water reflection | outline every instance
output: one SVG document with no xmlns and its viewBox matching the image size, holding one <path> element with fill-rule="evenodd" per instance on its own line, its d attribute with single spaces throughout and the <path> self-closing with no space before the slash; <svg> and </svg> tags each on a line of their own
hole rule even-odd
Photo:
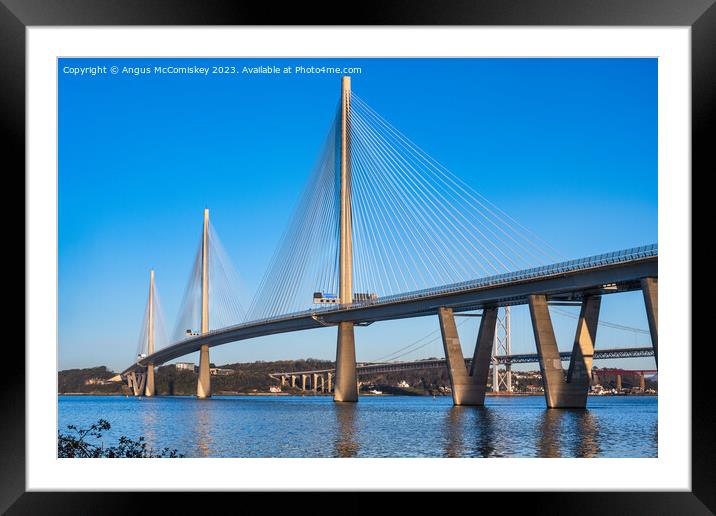
<svg viewBox="0 0 716 516">
<path fill-rule="evenodd" d="M 211 412 L 210 407 L 213 405 L 205 400 L 194 400 L 194 411 L 193 415 L 194 425 L 194 430 L 196 438 L 196 446 L 199 457 L 210 457 L 212 441 L 210 434 L 210 430 L 212 423 Z"/>
<path fill-rule="evenodd" d="M 552 458 L 561 456 L 561 448 L 560 437 L 565 413 L 570 409 L 545 409 L 540 419 L 538 432 L 539 438 L 537 449 L 539 457 L 547 457 Z"/>
<path fill-rule="evenodd" d="M 355 403 L 334 403 L 334 410 L 337 422 L 337 436 L 335 444 L 335 456 L 340 457 L 355 457 L 359 449 L 359 444 L 355 438 L 356 432 L 356 418 L 358 408 Z"/>
<path fill-rule="evenodd" d="M 149 447 L 154 449 L 158 448 L 156 430 L 160 417 L 159 412 L 160 404 L 155 402 L 154 398 L 144 398 L 141 402 L 141 426 L 142 430 L 140 435 L 144 437 Z"/>
<path fill-rule="evenodd" d="M 485 457 L 500 456 L 497 450 L 497 442 L 495 428 L 495 414 L 491 409 L 484 407 L 473 407 L 472 413 L 474 417 L 474 422 L 471 426 L 476 429 L 478 433 L 475 439 L 475 451 L 477 456 Z"/>
<path fill-rule="evenodd" d="M 574 454 L 574 456 L 582 458 L 590 458 L 598 456 L 601 450 L 600 449 L 598 437 L 600 435 L 598 425 L 598 420 L 594 414 L 587 409 L 572 412 L 573 416 L 577 418 L 577 423 L 576 427 L 578 432 Z"/>
<path fill-rule="evenodd" d="M 428 399 L 420 397 L 364 398 L 359 404 L 337 403 L 326 397 L 242 398 L 217 398 L 206 400 L 166 397 L 147 399 L 74 396 L 59 399 L 58 426 L 96 421 L 100 416 L 113 424 L 105 442 L 115 442 L 122 434 L 134 438 L 143 434 L 154 451 L 167 447 L 191 457 L 577 457 L 656 457 L 658 444 L 657 399 L 648 397 L 601 397 L 590 400 L 590 409 L 545 409 L 543 399 L 535 397 L 491 398 L 485 407 L 452 407 L 450 399 Z"/>
<path fill-rule="evenodd" d="M 452 406 L 446 413 L 444 426 L 445 430 L 445 457 L 459 457 L 472 456 L 483 457 L 500 456 L 497 452 L 497 438 L 495 432 L 495 424 L 494 415 L 490 408 L 483 407 L 461 406 Z"/>
<path fill-rule="evenodd" d="M 568 456 L 583 458 L 597 457 L 600 453 L 598 422 L 596 416 L 587 409 L 546 409 L 542 414 L 538 430 L 539 440 L 537 449 L 539 457 L 563 457 L 563 446 L 566 442 L 571 452 Z"/>
<path fill-rule="evenodd" d="M 458 406 L 453 406 L 447 411 L 445 423 L 446 435 L 446 440 L 445 457 L 461 457 L 464 450 L 462 421 L 466 407 Z"/>
</svg>

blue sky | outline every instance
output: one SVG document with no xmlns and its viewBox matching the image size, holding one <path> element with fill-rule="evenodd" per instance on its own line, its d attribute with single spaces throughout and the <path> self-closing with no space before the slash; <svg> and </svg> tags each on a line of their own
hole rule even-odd
<svg viewBox="0 0 716 516">
<path fill-rule="evenodd" d="M 59 104 L 59 369 L 101 365 L 120 371 L 133 360 L 147 294 L 149 268 L 154 268 L 166 320 L 172 327 L 187 282 L 201 228 L 202 208 L 211 208 L 212 221 L 245 286 L 245 308 L 261 278 L 324 141 L 339 94 L 340 74 L 205 75 L 131 74 L 74 75 L 62 72 L 67 67 L 242 66 L 355 66 L 362 70 L 352 75 L 353 89 L 379 113 L 454 173 L 570 259 L 657 241 L 657 59 L 61 59 L 58 64 Z M 310 357 L 334 358 L 335 330 L 323 329 L 224 345 L 211 351 L 213 363 Z M 438 329 L 436 317 L 376 324 L 357 330 L 357 359 L 373 360 Z M 647 329 L 641 293 L 606 296 L 601 317 L 608 321 Z M 527 311 L 517 307 L 513 311 L 513 352 L 529 352 L 535 349 Z M 648 336 L 600 327 L 598 347 L 649 345 Z M 554 316 L 560 348 L 570 349 L 575 323 L 571 318 Z M 477 325 L 472 318 L 461 327 L 465 353 L 471 353 Z M 652 358 L 601 362 L 600 366 L 653 367 Z M 408 358 L 442 355 L 440 341 L 435 341 Z"/>
</svg>

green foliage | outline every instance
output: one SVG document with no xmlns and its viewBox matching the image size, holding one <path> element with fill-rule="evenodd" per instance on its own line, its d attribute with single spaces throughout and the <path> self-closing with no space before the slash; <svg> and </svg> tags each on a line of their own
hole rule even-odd
<svg viewBox="0 0 716 516">
<path fill-rule="evenodd" d="M 87 393 L 110 394 L 118 394 L 122 392 L 122 384 L 118 382 L 103 384 L 94 382 L 101 381 L 105 381 L 114 376 L 115 374 L 107 369 L 105 365 L 93 368 L 64 370 L 58 372 L 58 393 Z"/>
<path fill-rule="evenodd" d="M 58 433 L 58 458 L 170 458 L 185 457 L 177 451 L 166 448 L 156 451 L 149 447 L 142 436 L 136 441 L 121 435 L 116 446 L 104 447 L 102 443 L 94 444 L 87 440 L 91 438 L 100 440 L 104 432 L 111 428 L 110 422 L 100 418 L 97 423 L 93 424 L 88 428 L 79 428 L 74 425 L 68 425 L 68 430 L 74 433 L 68 434 Z"/>
<path fill-rule="evenodd" d="M 233 370 L 233 374 L 224 376 L 218 375 L 211 376 L 211 389 L 214 394 L 225 393 L 236 393 L 267 392 L 270 386 L 275 385 L 277 382 L 269 377 L 269 373 L 308 370 L 328 369 L 334 367 L 334 362 L 309 358 L 300 360 L 286 361 L 239 363 L 221 365 L 220 368 Z M 178 370 L 172 365 L 166 365 L 159 368 L 155 377 L 155 387 L 157 395 L 192 395 L 196 394 L 197 372 Z"/>
<path fill-rule="evenodd" d="M 211 376 L 211 386 L 213 394 L 246 394 L 256 392 L 268 392 L 270 386 L 278 383 L 269 377 L 269 373 L 330 369 L 335 367 L 335 362 L 309 358 L 294 360 L 272 361 L 262 361 L 221 365 L 221 369 L 231 369 L 234 373 L 226 376 L 216 375 Z M 362 383 L 374 385 L 384 392 L 394 394 L 429 394 L 438 392 L 439 388 L 451 385 L 446 367 L 429 369 L 377 374 L 359 377 Z M 104 367 L 59 371 L 59 393 L 123 394 L 122 383 L 114 383 L 106 385 L 88 384 L 87 381 L 94 378 L 107 379 L 115 375 Z M 155 378 L 156 395 L 195 396 L 198 376 L 196 372 L 176 369 L 174 365 L 159 366 Z M 395 387 L 400 381 L 407 381 L 412 387 L 408 390 Z M 292 392 L 290 388 L 284 387 L 284 392 Z"/>
</svg>

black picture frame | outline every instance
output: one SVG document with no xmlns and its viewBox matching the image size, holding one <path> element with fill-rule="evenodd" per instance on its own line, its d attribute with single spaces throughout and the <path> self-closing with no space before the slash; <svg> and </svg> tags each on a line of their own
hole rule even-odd
<svg viewBox="0 0 716 516">
<path fill-rule="evenodd" d="M 351 6 L 351 25 L 415 25 L 682 26 L 691 28 L 692 116 L 692 172 L 684 171 L 684 181 L 716 170 L 711 134 L 716 108 L 716 7 L 713 0 L 447 0 L 432 2 L 428 0 L 361 2 Z M 4 165 L 6 176 L 22 174 L 25 164 L 25 62 L 26 26 L 196 25 L 343 25 L 347 23 L 340 10 L 300 1 L 279 6 L 266 2 L 234 2 L 215 0 L 0 0 L 0 116 L 6 147 Z M 563 492 L 508 495 L 510 511 L 523 510 L 533 513 L 568 514 L 713 514 L 716 510 L 716 498 L 714 404 L 709 377 L 710 361 L 697 359 L 692 362 L 692 492 Z M 25 365 L 24 349 L 6 344 L 0 392 L 0 510 L 12 514 L 118 514 L 136 510 L 149 500 L 161 502 L 163 511 L 187 512 L 195 498 L 178 492 L 156 501 L 160 494 L 138 493 L 25 492 Z M 370 507 L 370 500 L 355 493 L 344 495 L 343 503 L 350 507 Z M 229 494 L 206 493 L 199 498 L 212 497 L 212 505 L 225 502 Z M 694 341 L 691 350 L 695 358 L 712 343 Z M 483 494 L 495 499 L 489 503 L 505 503 L 505 493 Z M 686 333 L 681 346 L 691 346 L 691 335 Z M 283 503 L 272 494 L 269 506 Z M 421 495 L 412 496 L 413 503 L 423 504 Z M 290 499 L 292 504 L 301 504 L 295 492 Z"/>
</svg>

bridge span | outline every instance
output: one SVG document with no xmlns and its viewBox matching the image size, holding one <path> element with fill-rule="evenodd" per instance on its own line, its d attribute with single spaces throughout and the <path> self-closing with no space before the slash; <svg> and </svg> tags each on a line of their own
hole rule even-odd
<svg viewBox="0 0 716 516">
<path fill-rule="evenodd" d="M 357 363 L 357 372 L 358 376 L 414 370 L 441 368 L 446 367 L 446 358 L 428 359 L 400 362 L 385 362 Z M 639 348 L 619 348 L 595 350 L 593 360 L 614 359 L 644 357 L 654 357 L 654 350 L 648 346 Z M 525 354 L 515 354 L 507 356 L 502 355 L 493 357 L 493 363 L 501 364 L 539 363 L 539 356 L 536 352 Z M 328 369 L 276 372 L 268 374 L 272 379 L 279 380 L 284 377 L 296 376 L 306 374 L 322 374 L 335 373 L 335 368 Z M 562 361 L 570 361 L 572 351 L 560 351 L 560 357 Z M 472 363 L 472 358 L 465 358 L 465 366 L 469 369 Z"/>
<path fill-rule="evenodd" d="M 479 310 L 495 312 L 498 306 L 529 304 L 535 325 L 535 304 L 543 310 L 536 322 L 545 336 L 535 330 L 539 352 L 523 356 L 513 355 L 509 358 L 513 363 L 539 360 L 540 354 L 545 355 L 545 343 L 549 348 L 549 359 L 545 362 L 561 372 L 561 361 L 570 358 L 573 364 L 576 357 L 588 360 L 591 367 L 592 356 L 604 358 L 599 349 L 591 353 L 578 347 L 577 352 L 558 352 L 552 331 L 547 306 L 548 301 L 579 302 L 583 308 L 588 300 L 600 299 L 602 295 L 642 289 L 646 298 L 653 295 L 650 286 L 658 272 L 658 249 L 656 244 L 564 262 L 542 267 L 397 296 L 358 303 L 345 307 L 310 310 L 270 319 L 250 322 L 213 331 L 178 342 L 137 361 L 121 373 L 124 378 L 145 371 L 149 364 L 156 366 L 201 349 L 272 334 L 284 333 L 337 325 L 344 320 L 363 325 L 379 321 L 440 314 L 442 324 L 446 320 L 454 326 L 453 312 Z M 474 371 L 473 359 L 463 360 L 456 329 L 447 338 L 443 327 L 443 343 L 452 338 L 450 349 L 446 351 L 447 360 L 436 361 L 435 367 L 447 365 L 453 374 L 460 363 L 464 371 Z M 575 342 L 580 345 L 584 343 L 585 317 L 581 313 Z M 650 324 L 653 344 L 652 356 L 657 357 L 656 328 Z M 486 338 L 483 327 L 487 319 L 483 317 L 478 344 Z M 479 358 L 488 368 L 491 362 L 489 354 Z M 474 375 L 458 375 L 463 380 Z M 373 365 L 377 368 L 397 366 Z M 596 327 L 596 318 L 590 325 Z"/>
<path fill-rule="evenodd" d="M 313 309 L 274 318 L 249 322 L 212 331 L 174 343 L 134 363 L 120 374 L 125 375 L 144 368 L 150 363 L 157 366 L 174 359 L 200 350 L 203 345 L 211 347 L 273 334 L 285 333 L 336 325 L 347 320 L 363 326 L 378 321 L 435 315 L 440 308 L 449 308 L 456 312 L 477 310 L 492 307 L 527 304 L 530 296 L 543 296 L 550 301 L 581 301 L 587 297 L 642 289 L 641 279 L 656 276 L 658 268 L 658 246 L 650 245 L 516 272 L 478 279 L 473 281 L 352 304 L 346 307 Z"/>
<path fill-rule="evenodd" d="M 376 374 L 406 371 L 444 368 L 448 366 L 445 358 L 439 359 L 429 359 L 401 362 L 357 363 L 357 377 Z M 320 385 L 323 392 L 330 392 L 335 374 L 335 368 L 312 370 L 275 372 L 268 374 L 270 378 L 279 381 L 282 387 L 287 385 L 296 386 L 296 379 L 301 378 L 304 391 L 307 379 L 314 390 Z M 595 360 L 647 357 L 654 357 L 654 349 L 649 347 L 639 348 L 619 348 L 595 350 L 593 358 Z M 539 354 L 535 353 L 524 354 L 500 355 L 493 357 L 492 366 L 501 365 L 510 365 L 524 363 L 539 363 Z M 559 358 L 563 361 L 571 361 L 572 351 L 562 351 Z M 465 358 L 465 366 L 468 371 L 472 365 L 472 358 Z"/>
<path fill-rule="evenodd" d="M 543 242 L 536 243 L 527 235 L 533 234 L 426 154 L 352 92 L 348 76 L 341 79 L 340 102 L 316 167 L 253 302 L 250 313 L 248 322 L 211 329 L 209 298 L 217 283 L 210 288 L 211 232 L 206 209 L 200 250 L 195 263 L 194 284 L 201 286 L 191 311 L 200 315 L 185 336 L 160 349 L 154 349 L 153 285 L 150 289 L 146 352 L 121 373 L 137 395 L 154 396 L 153 368 L 190 353 L 200 352 L 197 398 L 210 397 L 209 351 L 212 347 L 263 336 L 333 326 L 337 327 L 336 368 L 334 398 L 336 402 L 356 402 L 358 398 L 354 327 L 384 321 L 437 315 L 455 405 L 482 405 L 497 332 L 498 308 L 528 304 L 547 404 L 551 408 L 584 407 L 589 388 L 602 295 L 642 290 L 654 354 L 658 361 L 658 249 L 656 244 L 560 262 Z M 580 311 L 568 371 L 563 371 L 548 304 L 579 304 Z M 481 310 L 479 331 L 472 360 L 465 362 L 455 321 L 455 313 Z M 306 310 L 307 291 L 326 287 L 313 298 L 331 302 Z"/>
</svg>

